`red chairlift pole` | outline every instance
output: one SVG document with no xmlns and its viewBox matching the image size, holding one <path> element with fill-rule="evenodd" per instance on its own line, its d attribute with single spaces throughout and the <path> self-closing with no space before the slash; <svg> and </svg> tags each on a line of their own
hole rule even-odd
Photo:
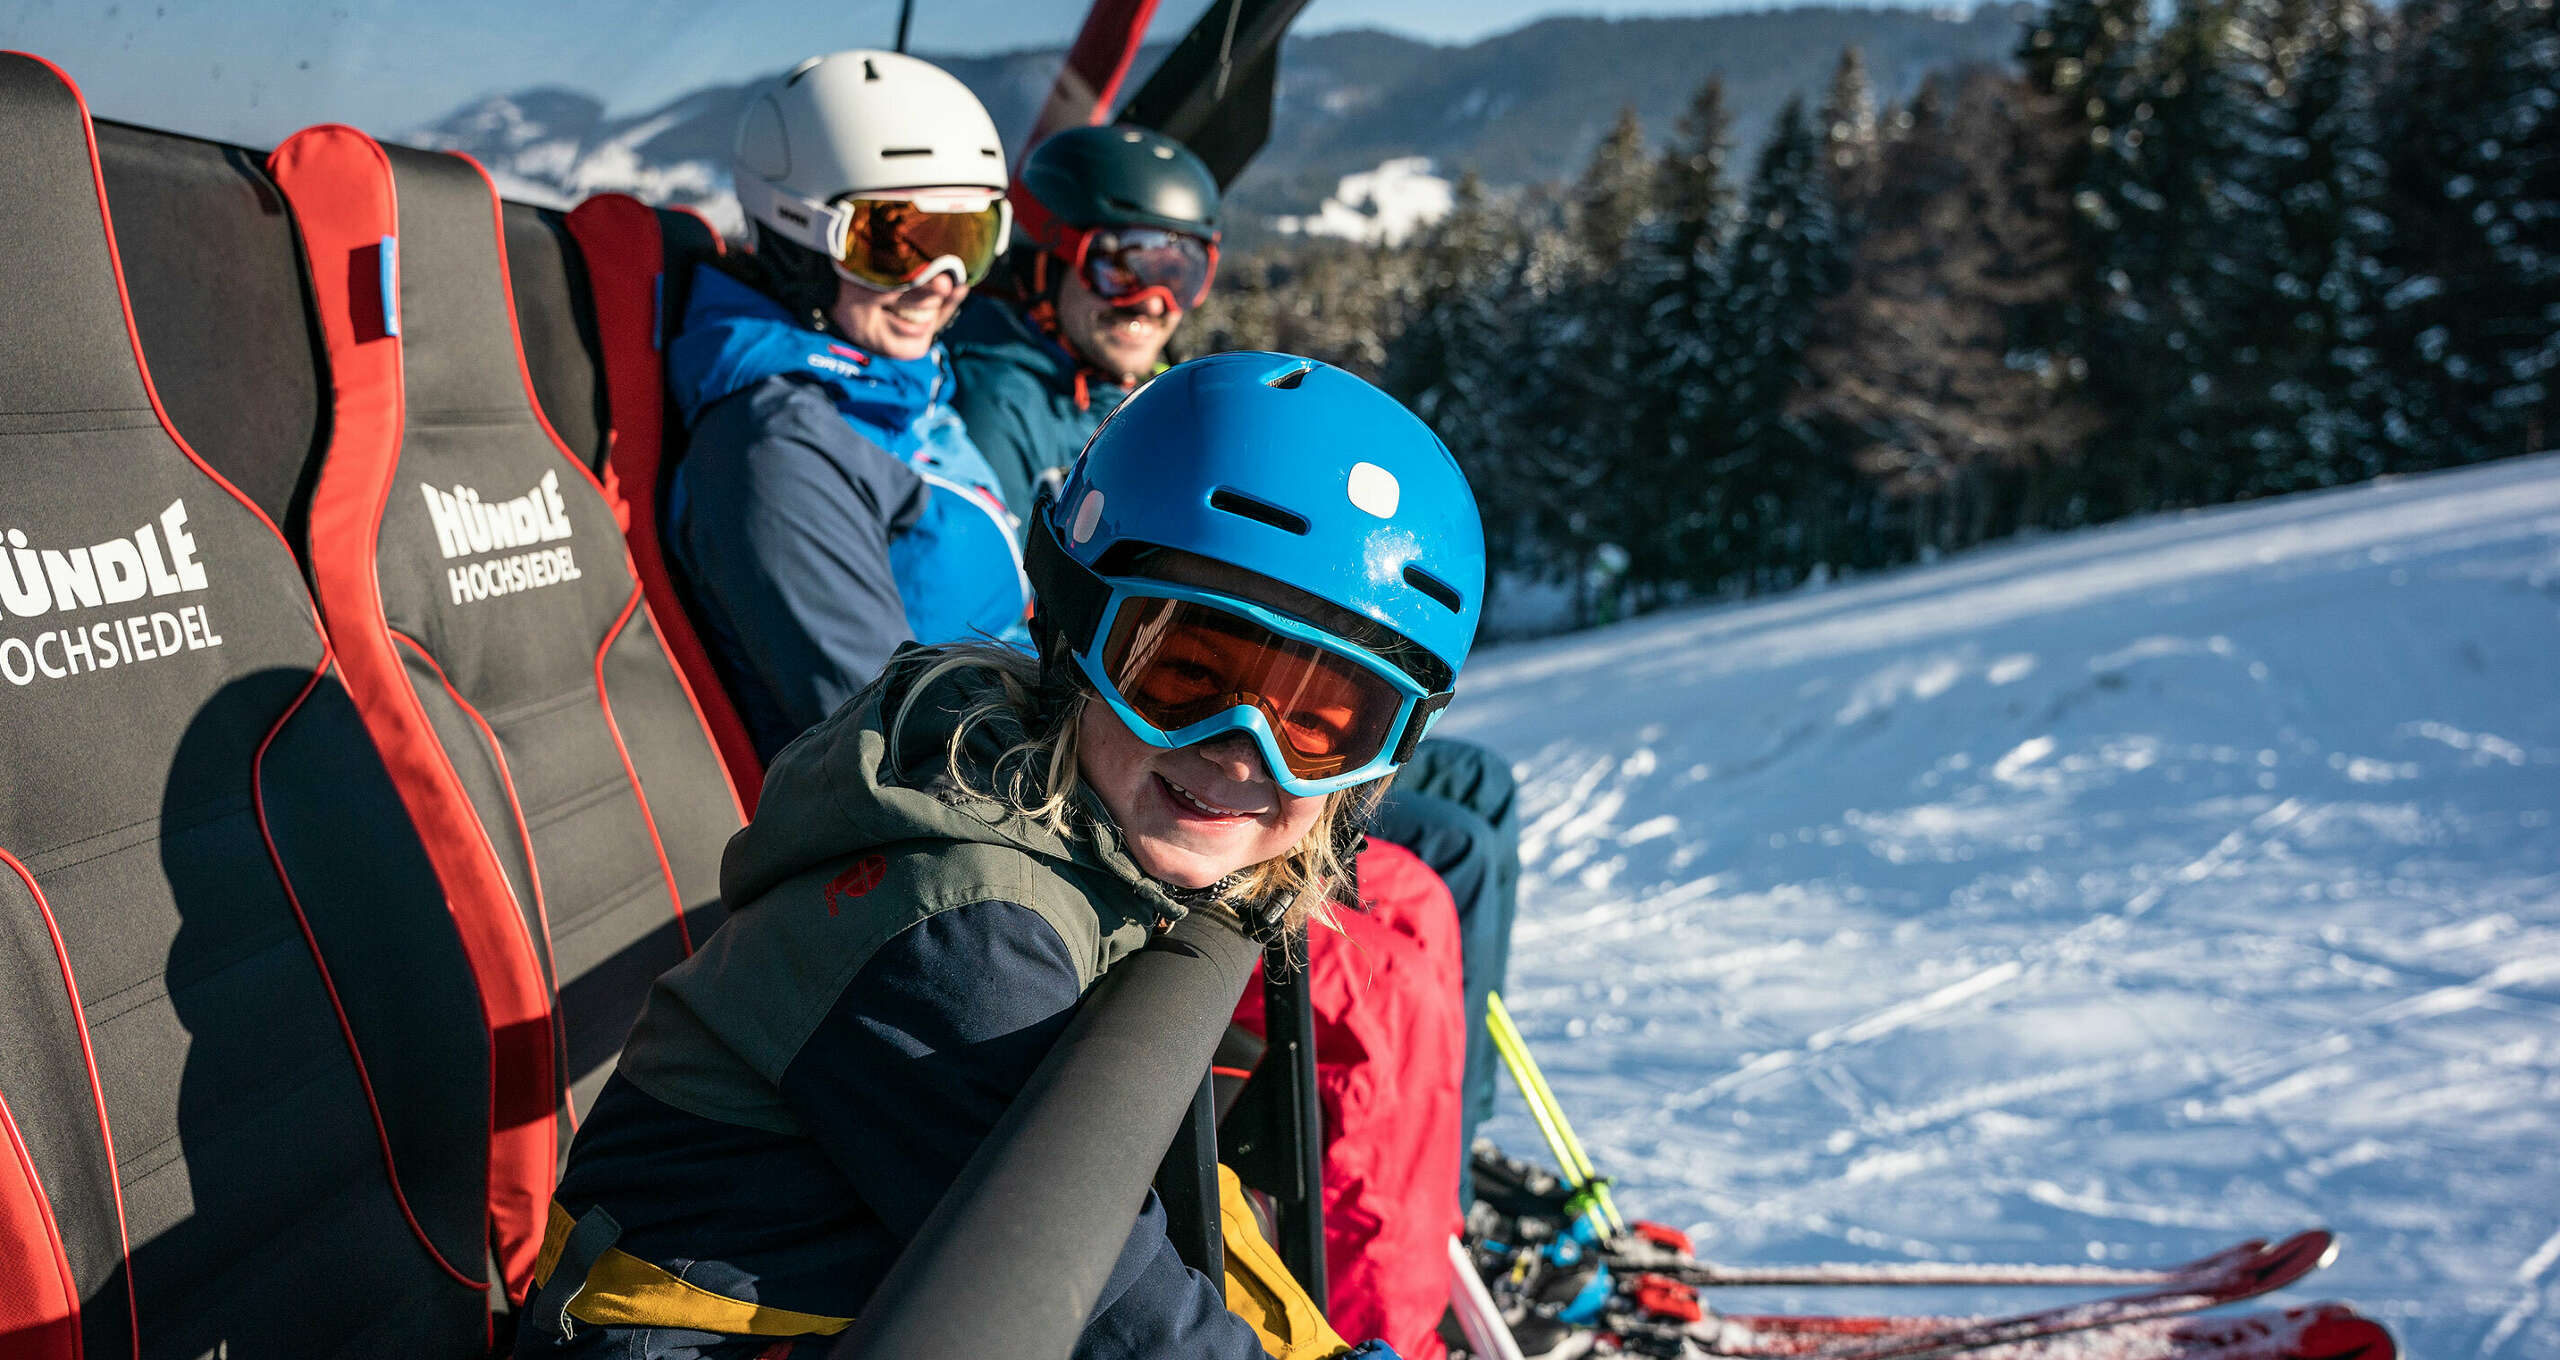
<svg viewBox="0 0 2560 1360">
<path fill-rule="evenodd" d="M 1095 0 L 1048 96 L 1021 146 L 1026 151 L 1053 133 L 1069 127 L 1099 124 L 1108 120 L 1157 8 L 1158 0 Z"/>
</svg>

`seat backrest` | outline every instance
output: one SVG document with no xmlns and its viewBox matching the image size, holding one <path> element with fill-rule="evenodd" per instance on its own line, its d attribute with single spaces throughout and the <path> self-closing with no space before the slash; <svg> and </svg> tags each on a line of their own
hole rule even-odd
<svg viewBox="0 0 2560 1360">
<path fill-rule="evenodd" d="M 614 490 L 609 454 L 612 438 L 602 338 L 583 256 L 563 211 L 508 201 L 501 206 L 511 296 L 522 352 L 539 408 L 563 444 Z"/>
<path fill-rule="evenodd" d="M 269 169 L 299 221 L 328 361 L 332 435 L 313 491 L 306 556 L 314 589 L 355 698 L 458 904 L 487 928 L 474 961 L 506 1003 L 491 1019 L 504 1083 L 498 1106 L 556 1155 L 576 1117 L 599 1089 L 651 982 L 717 925 L 719 853 L 744 816 L 686 685 L 661 646 L 610 500 L 585 464 L 563 446 L 537 406 L 516 330 L 497 199 L 483 171 L 467 157 L 384 147 L 351 128 L 328 126 L 300 132 L 275 151 Z M 523 1293 L 543 1231 L 538 1204 L 499 1225 L 500 1261 L 513 1293 Z M 537 1098 L 560 1119 L 531 1119 Z"/>
<path fill-rule="evenodd" d="M 290 217 L 255 153 L 218 143 L 101 121 L 96 127 L 101 165 L 125 260 L 125 278 L 136 328 L 151 363 L 154 385 L 178 432 L 205 462 L 250 498 L 295 542 L 299 542 L 323 432 L 317 337 Z"/>
<path fill-rule="evenodd" d="M 132 325 L 86 109 L 61 73 L 31 56 L 0 54 L 0 463 L 0 1197 L 0 1352 L 10 1356 L 469 1355 L 485 1350 L 489 1060 L 474 980 L 440 884 L 338 679 L 291 553 L 269 519 L 185 446 L 153 389 Z"/>
<path fill-rule="evenodd" d="M 691 601 L 666 558 L 660 538 L 664 490 L 684 445 L 684 426 L 675 413 L 662 366 L 665 343 L 679 330 L 694 267 L 721 254 L 722 242 L 703 219 L 687 212 L 655 209 L 626 194 L 592 196 L 569 214 L 565 222 L 582 256 L 608 396 L 610 466 L 618 490 L 629 506 L 627 537 L 633 561 L 669 651 L 700 701 L 704 716 L 749 816 L 754 810 L 764 772 L 750 735 L 694 623 Z"/>
</svg>

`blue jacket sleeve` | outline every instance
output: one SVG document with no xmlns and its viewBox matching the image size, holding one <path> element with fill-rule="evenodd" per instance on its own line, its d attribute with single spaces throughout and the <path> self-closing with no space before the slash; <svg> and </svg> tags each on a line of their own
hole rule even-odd
<svg viewBox="0 0 2560 1360">
<path fill-rule="evenodd" d="M 1080 996 L 1078 970 L 1053 928 L 1026 907 L 993 900 L 945 910 L 899 933 L 865 964 L 783 1074 L 781 1092 L 805 1127 L 896 1237 L 909 1241 L 1064 1029 Z M 1079 1360 L 1154 1360 L 1169 1355 L 1264 1360 L 1256 1334 L 1223 1306 L 1223 1286 L 1183 1266 L 1167 1234 L 1162 1208 L 1150 1193 L 1075 1353 Z"/>
<path fill-rule="evenodd" d="M 754 693 L 741 696 L 765 756 L 826 717 L 879 673 L 891 652 L 911 635 L 889 559 L 889 540 L 923 513 L 928 487 L 911 468 L 852 429 L 816 385 L 774 377 L 710 405 L 697 422 L 671 509 L 668 541 L 730 665 Z"/>
</svg>

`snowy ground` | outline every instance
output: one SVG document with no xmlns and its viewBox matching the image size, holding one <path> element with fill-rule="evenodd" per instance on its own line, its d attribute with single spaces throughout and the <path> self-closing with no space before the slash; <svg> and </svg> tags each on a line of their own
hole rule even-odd
<svg viewBox="0 0 2560 1360">
<path fill-rule="evenodd" d="M 1685 612 L 1483 656 L 1445 730 L 1498 745 L 1524 774 L 1527 877 L 1509 995 L 1560 1096 L 1630 1212 L 1692 1228 L 1704 1255 L 1753 1263 L 1828 1259 L 2179 1260 L 2244 1236 L 2328 1223 L 2346 1239 L 2340 1263 L 2286 1297 L 2340 1297 L 2392 1322 L 2415 1357 L 2560 1356 L 2560 564 L 2560 455 L 2054 539 L 1753 606 Z M 1773 1291 L 1716 1300 L 1727 1307 L 1950 1309 L 2025 1306 L 2018 1293 Z M 1536 1131 L 1516 1105 L 1491 1130 L 1507 1147 L 1537 1149 Z"/>
</svg>

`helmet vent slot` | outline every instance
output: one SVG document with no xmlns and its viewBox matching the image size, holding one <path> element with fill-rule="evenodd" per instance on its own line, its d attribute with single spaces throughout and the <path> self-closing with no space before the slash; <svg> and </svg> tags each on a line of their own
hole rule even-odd
<svg viewBox="0 0 2560 1360">
<path fill-rule="evenodd" d="M 1301 386 L 1309 373 L 1313 371 L 1313 365 L 1302 363 L 1269 375 L 1264 380 L 1266 386 L 1280 390 L 1295 390 Z"/>
<path fill-rule="evenodd" d="M 1295 535 L 1305 536 L 1309 531 L 1310 525 L 1306 518 L 1293 512 L 1226 487 L 1220 487 L 1213 491 L 1209 499 L 1210 507 L 1274 527 Z"/>
<path fill-rule="evenodd" d="M 881 77 L 873 61 L 866 57 L 862 64 L 866 81 L 879 81 Z"/>
<path fill-rule="evenodd" d="M 1402 573 L 1405 582 L 1455 613 L 1463 613 L 1462 598 L 1458 591 L 1436 577 L 1416 566 L 1407 565 Z"/>
<path fill-rule="evenodd" d="M 906 148 L 884 148 L 878 153 L 883 159 L 928 156 L 932 154 L 931 148 L 916 147 Z"/>
</svg>

